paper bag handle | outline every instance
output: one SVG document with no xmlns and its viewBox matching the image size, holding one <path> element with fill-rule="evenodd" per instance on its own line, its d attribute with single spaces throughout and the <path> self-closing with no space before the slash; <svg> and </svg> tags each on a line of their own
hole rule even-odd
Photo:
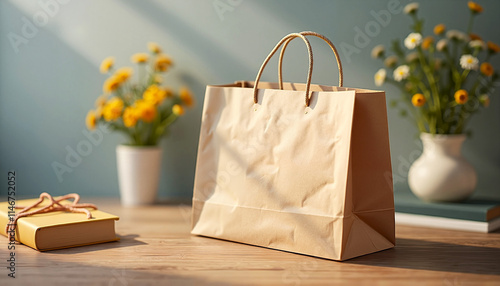
<svg viewBox="0 0 500 286">
<path fill-rule="evenodd" d="M 293 38 L 300 37 L 305 43 L 308 51 L 309 57 L 309 63 L 307 81 L 306 85 L 305 100 L 305 105 L 309 107 L 310 101 L 309 91 L 310 87 L 313 65 L 313 56 L 311 47 L 309 42 L 305 36 L 299 33 L 291 33 L 280 40 L 270 53 L 266 58 L 260 68 L 255 81 L 253 89 L 254 99 L 254 103 L 257 104 L 258 102 L 258 91 L 257 87 L 261 77 L 263 71 L 265 67 L 269 61 L 279 48 L 285 41 L 295 39 Z"/>
<path fill-rule="evenodd" d="M 341 61 L 338 53 L 336 48 L 332 42 L 326 37 L 318 33 L 310 31 L 304 31 L 299 33 L 302 35 L 307 36 L 315 36 L 322 39 L 323 40 L 329 45 L 333 52 L 335 56 L 338 67 L 339 73 L 339 87 L 343 87 L 343 71 Z M 287 41 L 285 41 L 281 50 L 279 58 L 278 70 L 279 86 L 280 90 L 283 90 L 282 69 L 282 63 L 284 55 L 285 49 L 286 51 L 287 45 L 296 37 L 289 37 Z"/>
</svg>

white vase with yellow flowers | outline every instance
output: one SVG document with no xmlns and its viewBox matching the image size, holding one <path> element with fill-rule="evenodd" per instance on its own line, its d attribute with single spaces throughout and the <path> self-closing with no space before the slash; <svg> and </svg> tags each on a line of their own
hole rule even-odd
<svg viewBox="0 0 500 286">
<path fill-rule="evenodd" d="M 88 112 L 86 119 L 87 127 L 92 130 L 99 124 L 106 124 L 110 129 L 121 133 L 126 137 L 127 143 L 117 146 L 116 150 L 119 184 L 122 204 L 127 206 L 153 203 L 156 198 L 161 167 L 162 149 L 158 145 L 159 141 L 168 134 L 169 128 L 178 118 L 184 114 L 185 108 L 193 106 L 194 100 L 188 88 L 181 88 L 178 93 L 173 92 L 169 87 L 162 86 L 163 76 L 169 69 L 172 64 L 171 58 L 161 52 L 161 48 L 155 43 L 148 43 L 149 53 L 139 53 L 132 56 L 131 61 L 137 65 L 137 75 L 134 81 L 134 69 L 130 67 L 114 68 L 114 58 L 110 57 L 103 60 L 100 69 L 102 73 L 110 74 L 103 84 L 103 94 L 96 101 L 96 108 Z"/>
<path fill-rule="evenodd" d="M 418 17 L 419 3 L 410 3 L 403 9 L 413 20 L 412 31 L 403 41 L 395 40 L 391 47 L 392 55 L 386 55 L 385 49 L 381 44 L 372 50 L 372 57 L 382 59 L 385 67 L 376 72 L 374 79 L 377 86 L 387 83 L 393 84 L 401 90 L 400 99 L 390 101 L 391 107 L 399 109 L 401 115 L 410 118 L 416 125 L 420 133 L 424 148 L 422 156 L 416 160 L 410 169 L 408 179 L 411 190 L 419 197 L 428 201 L 458 201 L 467 198 L 475 189 L 477 178 L 474 168 L 462 157 L 460 149 L 463 142 L 469 132 L 466 127 L 472 115 L 489 105 L 496 84 L 500 79 L 490 62 L 491 57 L 500 52 L 500 47 L 492 42 L 486 42 L 473 32 L 473 25 L 475 17 L 483 12 L 483 7 L 472 1 L 468 1 L 470 16 L 465 32 L 457 30 L 448 30 L 444 24 L 438 24 L 433 28 L 434 36 L 422 36 L 424 19 Z"/>
</svg>

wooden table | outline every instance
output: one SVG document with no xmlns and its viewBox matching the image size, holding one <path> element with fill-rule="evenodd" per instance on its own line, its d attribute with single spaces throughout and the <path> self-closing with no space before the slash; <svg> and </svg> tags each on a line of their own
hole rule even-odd
<svg viewBox="0 0 500 286">
<path fill-rule="evenodd" d="M 190 205 L 157 205 L 146 207 L 124 208 L 119 205 L 118 200 L 91 200 L 99 205 L 100 209 L 121 216 L 115 227 L 121 240 L 116 242 L 41 253 L 24 246 L 16 247 L 16 279 L 8 278 L 5 259 L 8 254 L 6 237 L 0 237 L 0 285 L 199 285 L 203 284 L 224 285 L 329 285 L 336 284 L 359 285 L 380 285 L 384 284 L 405 285 L 500 285 L 500 233 L 486 234 L 401 226 L 397 226 L 397 246 L 392 249 L 342 262 L 338 262 L 247 245 L 190 235 Z"/>
</svg>

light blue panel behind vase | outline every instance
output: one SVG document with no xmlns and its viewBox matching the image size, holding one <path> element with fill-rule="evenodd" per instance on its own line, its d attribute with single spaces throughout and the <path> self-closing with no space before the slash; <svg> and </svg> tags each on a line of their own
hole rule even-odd
<svg viewBox="0 0 500 286">
<path fill-rule="evenodd" d="M 352 54 L 341 52 L 346 86 L 374 88 L 373 75 L 382 63 L 370 59 L 371 48 L 378 44 L 389 44 L 392 39 L 406 37 L 410 20 L 400 9 L 409 1 L 229 1 L 225 0 L 207 1 L 50 1 L 11 0 L 0 2 L 0 171 L 5 177 L 8 170 L 17 170 L 18 196 L 35 196 L 44 190 L 55 195 L 76 192 L 86 196 L 119 196 L 114 147 L 125 140 L 121 135 L 103 133 L 102 141 L 96 134 L 90 139 L 85 135 L 84 116 L 100 92 L 105 76 L 98 73 L 99 62 L 108 55 L 116 56 L 118 66 L 128 65 L 130 54 L 145 50 L 147 41 L 157 41 L 176 62 L 165 82 L 174 87 L 189 86 L 196 95 L 197 105 L 175 124 L 168 139 L 163 141 L 164 155 L 160 192 L 161 197 L 190 198 L 192 190 L 204 89 L 207 84 L 229 83 L 240 79 L 253 80 L 264 58 L 281 37 L 291 32 L 311 30 L 325 34 L 337 45 L 358 47 Z M 478 194 L 500 199 L 500 96 L 496 91 L 488 109 L 475 116 L 469 126 L 475 133 L 464 145 L 464 155 L 473 163 L 479 174 Z M 389 109 L 390 136 L 393 167 L 396 188 L 407 188 L 406 176 L 409 165 L 418 155 L 421 149 L 414 124 L 398 116 L 396 110 Z M 453 28 L 464 28 L 468 13 L 465 1 L 427 1 L 421 4 L 420 13 L 426 15 L 426 32 L 430 33 L 435 24 L 442 22 Z M 337 81 L 337 72 L 331 52 L 320 40 L 311 39 L 315 53 L 314 82 L 335 85 Z M 306 76 L 307 57 L 303 43 L 296 41 L 291 44 L 285 59 L 284 74 L 286 81 L 303 82 Z M 475 31 L 486 39 L 500 43 L 500 36 L 495 29 L 500 23 L 496 14 L 500 9 L 500 2 L 480 1 L 485 10 L 476 23 Z M 13 33 L 22 36 L 26 22 L 40 21 L 31 32 L 16 52 L 7 35 Z M 361 46 L 355 43 L 356 32 L 372 25 L 373 30 Z M 276 64 L 274 59 L 264 74 L 263 80 L 277 81 Z M 60 163 L 67 166 L 66 172 L 58 177 L 52 167 Z M 389 100 L 398 97 L 396 89 L 384 85 Z M 79 160 L 71 153 L 75 150 L 85 151 Z M 493 64 L 500 68 L 500 60 L 494 59 Z M 377 21 L 377 15 L 387 16 Z"/>
</svg>

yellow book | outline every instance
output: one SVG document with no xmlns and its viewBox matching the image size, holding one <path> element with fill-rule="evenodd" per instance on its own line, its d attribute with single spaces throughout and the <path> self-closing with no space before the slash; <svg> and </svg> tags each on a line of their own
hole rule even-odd
<svg viewBox="0 0 500 286">
<path fill-rule="evenodd" d="M 16 233 L 16 240 L 21 243 L 40 251 L 44 251 L 65 248 L 108 242 L 118 240 L 115 233 L 115 221 L 120 217 L 97 210 L 90 210 L 92 214 L 92 218 L 88 220 L 86 215 L 82 213 L 74 213 L 62 211 L 52 212 L 34 215 L 20 218 L 17 222 Z M 9 219 L 8 215 L 10 205 L 6 202 L 0 202 L 0 233 L 6 237 L 5 227 Z M 16 201 L 16 206 L 28 206 L 36 202 L 38 199 L 23 200 Z M 44 200 L 36 209 L 50 204 L 49 200 Z M 70 201 L 60 202 L 67 205 Z M 21 210 L 17 208 L 16 213 Z"/>
</svg>

